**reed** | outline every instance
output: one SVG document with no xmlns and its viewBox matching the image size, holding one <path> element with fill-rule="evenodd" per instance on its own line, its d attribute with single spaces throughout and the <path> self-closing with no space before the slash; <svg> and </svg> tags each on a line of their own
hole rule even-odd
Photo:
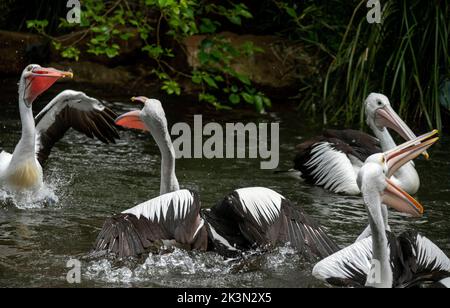
<svg viewBox="0 0 450 308">
<path fill-rule="evenodd" d="M 364 119 L 362 109 L 362 102 L 369 92 L 382 92 L 389 96 L 395 108 L 410 121 L 422 122 L 431 127 L 441 129 L 442 121 L 439 94 L 440 85 L 450 77 L 449 37 L 450 23 L 450 1 L 412 0 L 391 0 L 383 1 L 382 24 L 369 24 L 366 19 L 366 1 L 362 0 L 357 5 L 348 23 L 340 45 L 328 68 L 322 87 L 322 109 L 331 123 L 342 123 L 349 125 L 358 121 L 362 126 Z"/>
</svg>

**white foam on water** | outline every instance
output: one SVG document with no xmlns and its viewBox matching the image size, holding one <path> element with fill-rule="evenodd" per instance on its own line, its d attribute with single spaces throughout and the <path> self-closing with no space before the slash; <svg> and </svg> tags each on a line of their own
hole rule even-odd
<svg viewBox="0 0 450 308">
<path fill-rule="evenodd" d="M 175 276 L 184 277 L 182 276 L 209 275 L 223 275 L 229 273 L 230 267 L 221 256 L 211 253 L 190 252 L 175 247 L 172 253 L 155 254 L 150 253 L 143 264 L 131 264 L 115 266 L 113 261 L 105 259 L 90 262 L 85 273 L 89 279 L 100 280 L 109 283 L 135 283 L 149 281 L 158 281 L 157 277 Z"/>
<path fill-rule="evenodd" d="M 272 270 L 274 271 L 280 269 L 294 269 L 297 263 L 303 260 L 296 250 L 288 244 L 278 247 L 273 250 L 265 255 L 265 263 L 264 267 L 268 270 Z"/>
<path fill-rule="evenodd" d="M 210 252 L 186 251 L 175 247 L 173 252 L 158 254 L 150 253 L 144 262 L 136 260 L 127 260 L 126 266 L 123 262 L 104 259 L 89 262 L 83 274 L 84 279 L 114 284 L 130 285 L 137 284 L 147 286 L 186 287 L 229 287 L 238 286 L 242 287 L 263 286 L 268 274 L 280 271 L 295 271 L 301 258 L 294 249 L 287 245 L 266 253 L 262 253 L 258 251 L 247 252 L 243 258 L 235 259 L 226 259 L 216 253 Z"/>
<path fill-rule="evenodd" d="M 59 198 L 57 193 L 62 186 L 66 184 L 57 176 L 53 176 L 50 178 L 50 182 L 44 184 L 41 189 L 35 192 L 30 191 L 26 192 L 16 192 L 10 191 L 4 188 L 0 188 L 0 205 L 7 206 L 11 205 L 19 209 L 38 209 L 40 208 L 57 206 L 59 202 Z"/>
</svg>

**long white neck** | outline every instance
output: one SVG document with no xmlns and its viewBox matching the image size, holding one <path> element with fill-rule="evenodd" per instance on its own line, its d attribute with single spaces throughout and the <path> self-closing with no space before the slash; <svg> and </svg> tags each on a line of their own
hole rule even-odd
<svg viewBox="0 0 450 308">
<path fill-rule="evenodd" d="M 383 217 L 381 203 L 381 198 L 380 194 L 376 192 L 373 192 L 364 196 L 366 206 L 369 216 L 369 220 L 372 236 L 372 248 L 373 254 L 371 262 L 371 268 L 367 276 L 366 286 L 378 288 L 392 288 L 393 284 L 393 277 L 388 246 L 388 242 L 386 234 L 385 223 Z"/>
<path fill-rule="evenodd" d="M 24 92 L 25 90 L 22 81 L 19 86 L 19 108 L 22 127 L 22 133 L 21 138 L 14 152 L 15 157 L 18 154 L 29 156 L 35 156 L 35 146 L 36 138 L 35 123 L 32 111 L 32 109 L 27 107 L 24 100 Z"/>
<path fill-rule="evenodd" d="M 392 179 L 398 186 L 410 194 L 416 194 L 419 189 L 420 185 L 420 179 L 412 161 L 407 163 L 398 170 L 394 175 Z M 387 128 L 380 129 L 371 124 L 371 128 L 374 133 L 379 140 L 381 145 L 382 151 L 387 151 L 393 149 L 396 145 L 392 137 Z"/>
<path fill-rule="evenodd" d="M 160 195 L 175 191 L 180 189 L 178 181 L 175 172 L 175 151 L 171 140 L 170 135 L 166 127 L 164 127 L 159 132 L 154 134 L 153 136 L 160 150 L 161 154 L 161 170 Z"/>
<path fill-rule="evenodd" d="M 374 133 L 376 137 L 380 140 L 382 151 L 387 151 L 396 147 L 396 145 L 394 141 L 387 128 L 385 126 L 381 129 L 377 128 L 375 124 L 371 122 L 370 127 Z"/>
<path fill-rule="evenodd" d="M 388 210 L 386 205 L 384 204 L 382 204 L 381 209 L 381 211 L 384 223 L 385 230 L 389 231 L 390 233 L 391 229 L 389 223 Z M 372 230 L 370 224 L 366 227 L 366 228 L 359 236 L 356 240 L 355 242 L 357 242 L 367 238 L 371 236 L 372 234 Z"/>
</svg>

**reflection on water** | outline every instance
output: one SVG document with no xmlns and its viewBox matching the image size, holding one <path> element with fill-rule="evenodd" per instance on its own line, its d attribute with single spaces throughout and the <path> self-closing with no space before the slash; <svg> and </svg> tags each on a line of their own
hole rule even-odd
<svg viewBox="0 0 450 308">
<path fill-rule="evenodd" d="M 287 247 L 282 247 L 264 256 L 251 255 L 242 262 L 226 260 L 213 253 L 188 252 L 176 249 L 171 253 L 149 255 L 139 259 L 121 262 L 105 259 L 87 261 L 83 258 L 89 251 L 106 217 L 159 195 L 159 152 L 150 136 L 123 130 L 118 144 L 107 146 L 71 132 L 56 146 L 44 171 L 47 188 L 58 200 L 57 204 L 21 203 L 4 191 L 0 191 L 0 275 L 0 286 L 69 286 L 65 280 L 67 272 L 66 263 L 70 258 L 82 258 L 82 264 L 82 286 L 151 286 L 286 287 L 324 286 L 311 277 L 312 264 L 308 264 Z M 266 186 L 278 191 L 302 207 L 322 224 L 341 247 L 352 243 L 368 223 L 362 200 L 358 197 L 348 197 L 331 194 L 290 177 L 259 169 L 260 160 L 228 160 L 182 159 L 177 162 L 177 174 L 182 187 L 196 190 L 201 194 L 202 206 L 209 207 L 236 188 L 248 186 Z M 449 255 L 450 249 L 448 218 L 450 214 L 450 190 L 448 178 L 450 174 L 450 138 L 444 137 L 431 151 L 432 159 L 428 161 L 419 160 L 416 164 L 423 183 L 418 197 L 427 211 L 422 219 L 407 218 L 391 212 L 390 223 L 395 232 L 416 229 L 431 239 Z M 194 113 L 203 113 L 204 121 L 227 122 L 268 120 L 280 122 L 280 169 L 289 169 L 295 145 L 305 138 L 316 134 L 318 130 L 300 122 L 297 113 L 280 110 L 270 114 L 256 117 L 249 112 L 223 113 L 207 110 L 202 106 L 163 101 L 170 124 L 180 121 L 191 123 Z M 15 83 L 11 81 L 5 88 L 6 95 L 0 98 L 0 147 L 11 152 L 20 137 L 20 125 L 17 108 Z M 110 106 L 119 113 L 136 107 L 127 103 L 131 94 L 90 88 L 87 94 L 123 103 L 114 103 Z M 57 85 L 35 105 L 36 112 L 42 107 L 44 101 L 56 94 L 63 85 Z"/>
</svg>

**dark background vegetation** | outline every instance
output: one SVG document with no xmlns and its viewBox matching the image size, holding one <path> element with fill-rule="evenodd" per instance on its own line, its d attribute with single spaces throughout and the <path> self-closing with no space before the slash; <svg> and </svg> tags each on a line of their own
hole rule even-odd
<svg viewBox="0 0 450 308">
<path fill-rule="evenodd" d="M 5 0 L 0 3 L 0 28 L 11 32 L 27 32 L 40 35 L 47 43 L 32 50 L 44 62 L 96 62 L 112 70 L 125 69 L 140 82 L 156 81 L 161 90 L 171 95 L 191 95 L 198 101 L 223 109 L 251 107 L 260 112 L 288 102 L 313 117 L 320 117 L 325 124 L 358 126 L 363 123 L 362 102 L 369 92 L 381 92 L 387 95 L 397 110 L 410 121 L 430 127 L 442 128 L 448 122 L 450 75 L 449 35 L 450 27 L 450 2 L 446 0 L 381 0 L 383 11 L 382 24 L 369 24 L 366 19 L 368 9 L 366 0 L 299 0 L 295 1 L 271 0 L 230 1 L 188 0 L 145 0 L 81 1 L 82 25 L 71 25 L 64 21 L 67 12 L 66 1 L 36 0 Z M 279 58 L 275 68 L 286 65 L 282 70 L 289 80 L 279 84 L 265 80 L 264 69 L 252 71 L 245 68 L 245 60 L 257 68 L 275 56 Z M 187 60 L 193 55 L 197 57 L 195 65 Z"/>
</svg>

